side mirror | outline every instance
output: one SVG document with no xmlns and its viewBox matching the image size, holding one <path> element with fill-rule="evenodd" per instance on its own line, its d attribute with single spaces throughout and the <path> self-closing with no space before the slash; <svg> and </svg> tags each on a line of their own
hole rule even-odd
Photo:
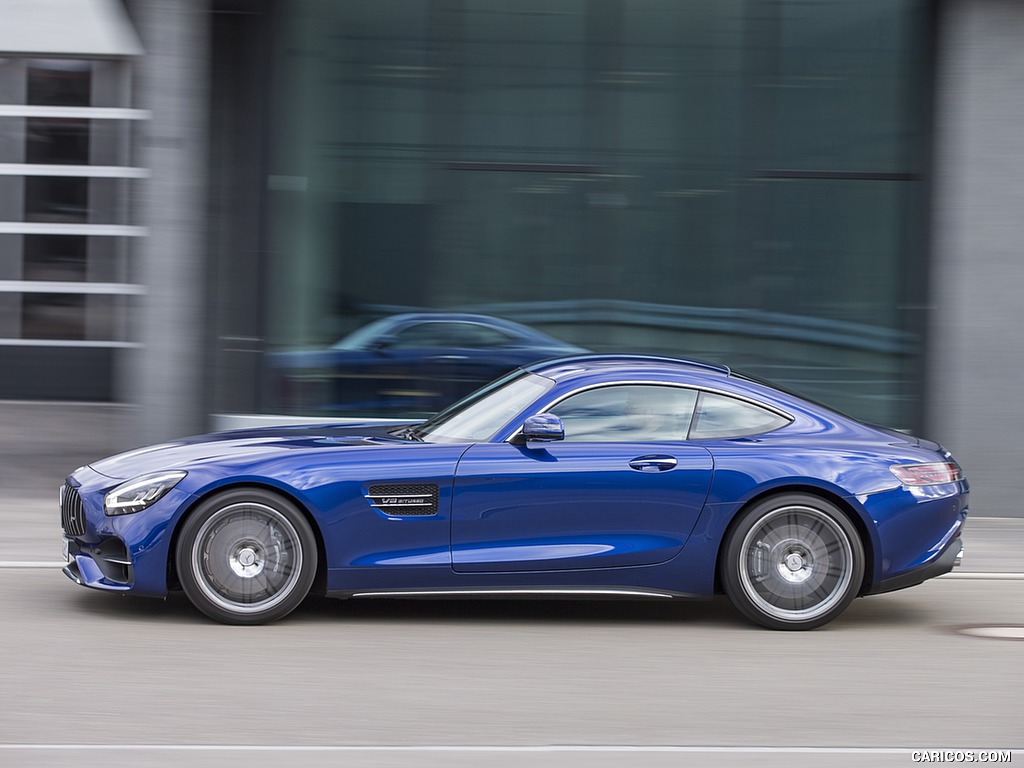
<svg viewBox="0 0 1024 768">
<path fill-rule="evenodd" d="M 393 335 L 390 334 L 381 336 L 373 340 L 368 346 L 369 349 L 373 351 L 386 351 L 393 347 L 397 343 L 397 338 Z"/>
<path fill-rule="evenodd" d="M 526 419 L 520 432 L 515 435 L 512 442 L 521 445 L 531 441 L 548 442 L 564 440 L 564 426 L 562 420 L 553 414 L 545 413 L 530 416 Z"/>
</svg>

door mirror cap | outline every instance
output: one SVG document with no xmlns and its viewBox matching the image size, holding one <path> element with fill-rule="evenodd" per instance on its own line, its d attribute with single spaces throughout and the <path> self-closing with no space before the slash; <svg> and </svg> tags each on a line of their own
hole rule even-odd
<svg viewBox="0 0 1024 768">
<path fill-rule="evenodd" d="M 386 351 L 394 347 L 397 342 L 397 337 L 392 334 L 386 334 L 378 337 L 374 339 L 367 345 L 367 349 L 374 351 Z"/>
<path fill-rule="evenodd" d="M 559 417 L 549 413 L 531 415 L 526 419 L 521 430 L 512 438 L 511 443 L 522 445 L 531 442 L 550 442 L 563 440 L 565 435 L 563 422 Z"/>
</svg>

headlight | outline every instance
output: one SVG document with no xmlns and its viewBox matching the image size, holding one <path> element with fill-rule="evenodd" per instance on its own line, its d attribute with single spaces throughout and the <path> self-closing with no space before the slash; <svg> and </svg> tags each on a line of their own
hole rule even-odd
<svg viewBox="0 0 1024 768">
<path fill-rule="evenodd" d="M 186 471 L 173 471 L 143 476 L 129 481 L 115 488 L 105 495 L 104 510 L 106 515 L 111 516 L 130 514 L 142 511 L 158 501 L 186 476 Z"/>
</svg>

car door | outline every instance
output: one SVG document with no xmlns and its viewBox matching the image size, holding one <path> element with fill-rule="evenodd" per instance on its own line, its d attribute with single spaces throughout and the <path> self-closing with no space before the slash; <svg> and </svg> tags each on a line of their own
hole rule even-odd
<svg viewBox="0 0 1024 768">
<path fill-rule="evenodd" d="M 469 448 L 457 466 L 452 505 L 452 560 L 456 572 L 550 571 L 647 565 L 666 561 L 681 551 L 705 503 L 714 464 L 709 451 L 685 440 L 697 394 L 690 389 L 649 385 L 597 387 L 572 395 L 548 410 L 564 420 L 566 436 L 564 441 L 523 445 L 480 443 Z"/>
</svg>

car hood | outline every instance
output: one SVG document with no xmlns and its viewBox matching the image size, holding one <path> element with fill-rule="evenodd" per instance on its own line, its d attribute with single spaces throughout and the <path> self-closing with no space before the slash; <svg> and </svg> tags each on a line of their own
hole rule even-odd
<svg viewBox="0 0 1024 768">
<path fill-rule="evenodd" d="M 236 430 L 196 436 L 136 449 L 91 463 L 91 469 L 112 479 L 120 480 L 133 478 L 146 473 L 172 469 L 184 469 L 228 460 L 254 462 L 297 451 L 338 450 L 346 447 L 367 449 L 387 445 L 396 445 L 413 442 L 392 436 L 391 432 L 405 425 L 388 422 L 367 422 L 356 424 L 323 424 Z"/>
</svg>

